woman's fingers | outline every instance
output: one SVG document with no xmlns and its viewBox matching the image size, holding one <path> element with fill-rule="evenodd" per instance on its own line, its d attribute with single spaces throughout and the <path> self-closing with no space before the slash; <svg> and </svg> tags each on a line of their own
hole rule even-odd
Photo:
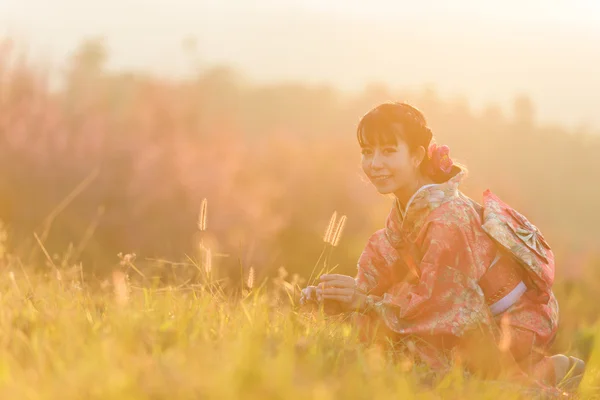
<svg viewBox="0 0 600 400">
<path fill-rule="evenodd" d="M 351 302 L 352 298 L 352 296 L 350 295 L 338 295 L 330 294 L 327 294 L 323 295 L 324 300 L 325 299 L 332 300 L 336 300 L 344 303 L 348 303 Z"/>
<path fill-rule="evenodd" d="M 317 294 L 322 296 L 329 295 L 338 295 L 349 296 L 353 296 L 355 292 L 355 290 L 351 288 L 327 288 L 325 289 L 317 289 Z"/>
<path fill-rule="evenodd" d="M 354 279 L 350 279 L 352 280 L 337 280 L 325 281 L 321 282 L 318 286 L 322 288 L 327 287 L 335 287 L 350 288 L 355 286 L 355 283 Z"/>
<path fill-rule="evenodd" d="M 346 295 L 353 294 L 354 292 L 354 290 L 349 288 L 327 288 L 322 292 L 325 294 L 337 294 Z"/>
<path fill-rule="evenodd" d="M 350 280 L 354 281 L 354 278 L 347 275 L 335 274 L 325 274 L 320 276 L 320 280 L 323 282 L 324 281 L 329 281 L 338 280 L 345 281 Z"/>
<path fill-rule="evenodd" d="M 319 301 L 317 294 L 317 287 L 315 286 L 307 286 L 306 288 L 302 289 L 300 303 L 302 304 L 306 304 L 307 302 L 314 301 Z"/>
<path fill-rule="evenodd" d="M 356 291 L 353 278 L 349 278 L 350 282 L 347 280 L 337 280 L 322 282 L 317 286 L 308 286 L 302 290 L 302 296 L 301 303 L 306 303 L 312 301 L 322 302 L 324 299 L 335 300 L 345 303 L 351 302 L 354 297 Z"/>
<path fill-rule="evenodd" d="M 302 289 L 302 295 L 303 295 L 308 298 L 312 298 L 310 297 L 315 294 L 316 288 L 315 286 L 307 286 L 306 288 Z"/>
</svg>

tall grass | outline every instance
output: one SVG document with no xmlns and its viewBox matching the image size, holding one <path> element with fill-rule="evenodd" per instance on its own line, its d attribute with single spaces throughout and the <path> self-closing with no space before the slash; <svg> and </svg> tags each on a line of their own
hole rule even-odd
<svg viewBox="0 0 600 400">
<path fill-rule="evenodd" d="M 94 289 L 77 273 L 65 271 L 61 282 L 51 275 L 26 274 L 14 259 L 3 267 L 7 279 L 0 280 L 0 397 L 4 399 L 199 399 L 316 399 L 353 398 L 360 399 L 387 398 L 462 399 L 533 398 L 540 393 L 528 391 L 505 382 L 486 382 L 466 377 L 457 370 L 443 377 L 430 377 L 427 372 L 400 360 L 382 346 L 366 347 L 359 342 L 354 327 L 342 319 L 327 317 L 319 312 L 297 309 L 283 296 L 276 300 L 276 292 L 286 290 L 284 285 L 272 283 L 241 297 L 226 296 L 206 285 L 188 285 L 177 287 L 138 286 L 130 282 L 122 266 L 116 267 L 113 279 Z M 600 354 L 596 346 L 583 387 L 583 398 L 594 398 L 594 388 L 600 384 Z"/>
</svg>

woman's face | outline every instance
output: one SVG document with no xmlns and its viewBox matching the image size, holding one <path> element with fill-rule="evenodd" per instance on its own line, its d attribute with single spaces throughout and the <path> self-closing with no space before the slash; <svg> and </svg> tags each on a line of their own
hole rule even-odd
<svg viewBox="0 0 600 400">
<path fill-rule="evenodd" d="M 364 172 L 381 195 L 400 192 L 409 186 L 414 184 L 418 177 L 418 161 L 415 156 L 411 153 L 407 144 L 402 140 L 398 139 L 396 144 L 364 144 L 362 147 L 362 167 Z"/>
</svg>

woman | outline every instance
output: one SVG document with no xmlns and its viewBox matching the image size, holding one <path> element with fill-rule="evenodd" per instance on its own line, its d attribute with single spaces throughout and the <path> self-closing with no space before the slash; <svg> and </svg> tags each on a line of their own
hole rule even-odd
<svg viewBox="0 0 600 400">
<path fill-rule="evenodd" d="M 432 134 L 421 111 L 405 103 L 385 103 L 373 109 L 362 118 L 357 128 L 357 138 L 362 150 L 362 169 L 381 194 L 394 194 L 394 203 L 384 228 L 371 235 L 358 263 L 357 277 L 334 274 L 320 276 L 320 285 L 304 288 L 302 301 L 330 302 L 347 312 L 353 312 L 366 340 L 378 336 L 399 343 L 417 359 L 436 369 L 444 369 L 458 360 L 470 370 L 489 376 L 515 370 L 553 385 L 561 381 L 567 370 L 577 368 L 581 373 L 582 361 L 563 356 L 548 357 L 547 353 L 557 331 L 558 305 L 552 290 L 554 275 L 553 254 L 540 232 L 521 215 L 487 191 L 482 206 L 461 193 L 458 188 L 467 171 L 450 160 L 448 147 L 432 144 Z"/>
</svg>

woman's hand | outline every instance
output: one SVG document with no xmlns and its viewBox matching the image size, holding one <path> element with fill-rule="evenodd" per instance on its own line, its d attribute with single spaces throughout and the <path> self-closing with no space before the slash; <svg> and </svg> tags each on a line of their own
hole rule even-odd
<svg viewBox="0 0 600 400">
<path fill-rule="evenodd" d="M 362 311 L 365 309 L 367 296 L 357 288 L 355 279 L 351 276 L 335 274 L 328 274 L 320 276 L 320 282 L 316 291 L 317 296 L 327 300 L 334 300 L 340 303 L 345 310 L 350 311 Z"/>
<path fill-rule="evenodd" d="M 345 307 L 337 301 L 333 300 L 324 300 L 320 294 L 317 294 L 318 289 L 317 286 L 308 286 L 301 290 L 300 305 L 303 306 L 309 305 L 311 304 L 317 306 L 320 304 L 322 304 L 324 312 L 329 315 L 335 315 L 344 312 Z"/>
<path fill-rule="evenodd" d="M 317 303 L 321 300 L 317 298 L 317 287 L 315 286 L 307 286 L 307 287 L 301 290 L 300 305 L 306 305 L 310 303 Z"/>
</svg>

